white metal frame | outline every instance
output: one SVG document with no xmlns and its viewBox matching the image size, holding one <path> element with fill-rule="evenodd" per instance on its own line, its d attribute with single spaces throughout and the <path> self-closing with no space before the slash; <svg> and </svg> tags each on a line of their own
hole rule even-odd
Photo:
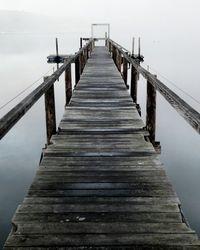
<svg viewBox="0 0 200 250">
<path fill-rule="evenodd" d="M 91 37 L 94 38 L 94 27 L 97 26 L 107 26 L 107 38 L 110 38 L 110 24 L 106 23 L 94 23 L 92 24 L 91 25 Z M 99 39 L 105 39 L 105 37 L 101 37 L 103 38 L 96 38 Z"/>
</svg>

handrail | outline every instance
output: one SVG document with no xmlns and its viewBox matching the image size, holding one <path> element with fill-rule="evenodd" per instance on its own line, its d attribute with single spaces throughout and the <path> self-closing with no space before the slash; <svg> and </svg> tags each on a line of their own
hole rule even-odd
<svg viewBox="0 0 200 250">
<path fill-rule="evenodd" d="M 169 103 L 189 124 L 200 134 L 200 114 L 186 102 L 170 89 L 154 75 L 152 74 L 141 66 L 138 62 L 138 60 L 131 57 L 131 53 L 127 50 L 112 40 L 108 38 L 108 43 L 109 43 L 117 49 L 130 64 L 134 67 L 137 72 L 138 73 L 142 74 L 142 75 L 154 88 L 160 92 L 160 93 Z"/>
<path fill-rule="evenodd" d="M 11 128 L 18 122 L 33 105 L 37 102 L 39 98 L 49 90 L 54 83 L 61 75 L 61 74 L 65 71 L 70 67 L 71 63 L 75 62 L 79 56 L 81 56 L 83 52 L 90 47 L 94 39 L 90 39 L 86 45 L 82 48 L 74 55 L 70 58 L 59 68 L 50 76 L 45 78 L 42 84 L 40 85 L 35 89 L 21 101 L 13 108 L 6 114 L 0 119 L 0 139 L 2 139 Z"/>
</svg>

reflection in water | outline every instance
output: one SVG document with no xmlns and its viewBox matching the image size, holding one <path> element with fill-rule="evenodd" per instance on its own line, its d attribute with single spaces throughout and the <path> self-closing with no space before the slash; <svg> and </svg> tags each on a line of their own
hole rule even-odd
<svg viewBox="0 0 200 250">
<path fill-rule="evenodd" d="M 45 144 L 45 116 L 44 111 L 43 98 L 42 98 L 11 131 L 7 135 L 0 143 L 0 220 L 0 241 L 2 246 L 10 229 L 11 219 L 17 206 L 23 199 L 31 183 L 37 169 L 42 149 Z M 165 164 L 167 172 L 182 202 L 183 209 L 192 227 L 200 234 L 200 220 L 199 216 L 200 206 L 199 182 L 200 176 L 199 166 L 200 158 L 199 150 L 200 146 L 200 136 L 190 128 L 188 124 L 158 95 L 157 116 L 157 140 L 161 141 L 162 151 L 161 160 Z M 48 36 L 38 37 L 30 36 L 32 37 L 6 36 L 0 35 L 0 50 L 1 58 L 4 63 L 0 66 L 1 86 L 1 90 L 0 106 L 6 102 L 49 69 L 53 66 L 46 64 L 46 56 L 53 52 L 54 48 L 54 37 Z M 195 94 L 198 99 L 198 88 L 197 83 L 200 79 L 198 75 L 193 76 L 193 80 L 191 82 L 192 72 L 189 72 L 188 67 L 182 63 L 181 55 L 177 55 L 177 57 L 174 61 L 174 65 L 168 57 L 168 50 L 161 58 L 159 53 L 163 53 L 163 46 L 156 45 L 156 50 L 151 50 L 153 46 L 151 43 L 143 46 L 147 53 L 146 58 L 148 62 L 157 63 L 158 69 L 165 70 L 168 77 L 178 82 L 183 82 L 183 88 L 187 89 L 190 81 L 189 89 L 191 94 Z M 60 81 L 56 83 L 56 90 L 57 124 L 62 117 L 64 102 L 64 91 L 63 76 Z M 78 46 L 78 35 L 74 33 L 74 36 L 61 36 L 61 46 L 64 53 L 71 53 L 77 50 Z M 145 117 L 145 82 L 141 80 L 139 86 L 139 98 L 138 102 L 141 103 L 143 116 Z M 181 70 L 185 73 L 175 75 L 174 67 L 178 72 L 177 65 L 181 65 Z M 7 111 L 6 109 L 0 112 L 1 115 Z M 73 43 L 77 41 L 76 47 Z M 170 68 L 166 68 L 170 63 Z M 64 51 L 65 47 L 68 51 Z"/>
</svg>

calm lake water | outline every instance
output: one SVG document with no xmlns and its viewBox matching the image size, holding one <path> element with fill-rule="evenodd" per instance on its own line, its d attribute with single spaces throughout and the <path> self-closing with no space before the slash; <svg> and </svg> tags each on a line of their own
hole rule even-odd
<svg viewBox="0 0 200 250">
<path fill-rule="evenodd" d="M 11 224 L 11 219 L 17 207 L 23 199 L 31 183 L 37 169 L 42 149 L 45 144 L 46 133 L 45 127 L 44 101 L 42 97 L 27 114 L 21 120 L 0 142 L 0 249 L 10 230 Z M 161 142 L 162 149 L 161 160 L 165 165 L 167 173 L 182 203 L 182 207 L 187 218 L 192 228 L 196 230 L 200 236 L 200 219 L 199 215 L 200 209 L 200 156 L 199 152 L 200 148 L 200 137 L 173 109 L 158 93 L 157 108 L 157 140 Z M 55 46 L 55 36 L 59 37 L 61 53 L 74 53 L 79 48 L 79 34 L 69 33 L 63 34 L 14 34 L 0 35 L 0 53 L 1 57 L 0 76 L 1 81 L 0 106 L 9 100 L 37 79 L 44 76 L 44 73 L 51 69 L 50 75 L 53 65 L 46 64 L 46 56 L 54 52 Z M 155 41 L 146 38 L 143 42 L 143 49 L 146 62 L 159 71 L 196 98 L 200 99 L 199 83 L 200 85 L 199 63 L 198 59 L 200 51 L 193 51 L 194 55 L 190 53 L 187 63 L 181 49 L 177 44 L 170 46 L 165 40 Z M 59 122 L 63 113 L 64 101 L 64 83 L 62 78 L 55 84 L 56 89 L 57 123 Z M 141 77 L 139 88 L 139 103 L 141 104 L 143 118 L 145 121 L 145 101 L 146 85 L 145 81 Z M 200 106 L 194 102 L 177 90 L 175 91 L 189 102 L 200 112 Z M 114 39 L 128 48 L 130 48 L 128 41 L 121 38 L 115 33 Z M 0 111 L 1 116 L 20 100 L 20 99 Z M 169 87 L 175 88 L 165 81 Z M 42 81 L 40 80 L 34 87 Z M 28 93 L 27 91 L 22 97 Z"/>
</svg>

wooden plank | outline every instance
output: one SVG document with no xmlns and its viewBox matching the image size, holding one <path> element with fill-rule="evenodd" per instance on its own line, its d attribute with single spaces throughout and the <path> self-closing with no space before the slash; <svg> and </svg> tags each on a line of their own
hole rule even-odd
<svg viewBox="0 0 200 250">
<path fill-rule="evenodd" d="M 63 246 L 108 246 L 112 245 L 116 247 L 121 245 L 127 246 L 136 245 L 152 245 L 156 246 L 157 245 L 181 245 L 181 246 L 194 244 L 198 245 L 198 240 L 196 234 L 136 234 L 125 234 L 86 234 L 80 235 L 76 234 L 64 235 L 60 234 L 50 235 L 35 235 L 31 236 L 21 235 L 14 235 L 16 234 L 11 235 L 6 243 L 6 246 L 26 246 L 24 247 L 31 246 Z"/>
<path fill-rule="evenodd" d="M 195 130 L 199 133 L 200 133 L 200 114 L 181 98 L 153 75 L 141 66 L 139 65 L 137 61 L 133 59 L 125 52 L 118 45 L 112 41 L 110 43 L 114 43 L 117 48 L 118 48 L 129 63 L 131 63 L 138 73 L 142 74 L 144 78 L 145 78 L 153 85 L 168 102 Z"/>
<path fill-rule="evenodd" d="M 80 203 L 80 204 L 87 203 L 97 204 L 102 203 L 106 204 L 121 203 L 125 203 L 135 205 L 154 205 L 159 203 L 160 204 L 167 204 L 169 205 L 174 203 L 179 204 L 181 203 L 177 197 L 170 197 L 166 198 L 158 197 L 108 197 L 61 197 L 63 198 L 57 197 L 28 197 L 24 199 L 23 203 L 26 204 L 66 204 L 70 203 L 70 202 L 75 204 Z"/>
<path fill-rule="evenodd" d="M 97 204 L 93 203 L 83 204 L 72 204 L 68 203 L 70 204 L 50 204 L 52 205 L 46 204 L 23 204 L 18 207 L 17 212 L 20 213 L 57 213 L 78 212 L 130 212 L 134 213 L 133 212 L 137 213 L 141 212 L 172 212 L 174 213 L 180 211 L 178 206 L 175 204 L 165 204 L 147 205 L 141 205 L 123 204 L 119 203 L 117 206 L 112 204 Z"/>
<path fill-rule="evenodd" d="M 121 196 L 128 197 L 134 197 L 132 196 L 139 197 L 153 197 L 151 196 L 158 197 L 163 197 L 175 196 L 175 193 L 170 189 L 154 189 L 148 190 L 138 189 L 132 190 L 134 189 L 115 189 L 117 190 L 99 189 L 94 190 L 92 189 L 86 189 L 82 190 L 78 189 L 63 189 L 57 190 L 53 189 L 49 190 L 34 190 L 30 189 L 28 193 L 29 196 L 46 197 L 67 197 L 65 196 L 72 197 L 76 196 L 81 197 L 86 197 L 90 196 L 97 197 L 117 197 Z"/>
<path fill-rule="evenodd" d="M 50 144 L 50 139 L 52 135 L 56 133 L 56 117 L 55 106 L 54 89 L 54 85 L 52 85 L 46 92 L 44 96 L 45 100 L 45 105 L 46 123 L 46 128 L 47 140 L 47 144 Z M 44 79 L 45 81 L 45 78 Z"/>
<path fill-rule="evenodd" d="M 61 222 L 59 221 L 68 222 L 73 222 L 80 223 L 79 218 L 85 218 L 84 222 L 117 222 L 115 221 L 122 222 L 133 222 L 154 223 L 159 222 L 178 223 L 182 223 L 182 218 L 179 212 L 152 212 L 140 212 L 136 213 L 132 212 L 105 212 L 101 213 L 95 212 L 66 212 L 64 213 L 16 213 L 12 220 L 16 225 L 21 222 L 33 222 L 37 223 L 46 222 Z"/>
<path fill-rule="evenodd" d="M 46 235 L 53 234 L 99 234 L 105 233 L 104 234 L 110 233 L 117 234 L 134 233 L 132 234 L 147 233 L 151 233 L 164 234 L 171 233 L 182 234 L 186 233 L 190 234 L 194 234 L 194 231 L 190 230 L 185 224 L 181 223 L 138 223 L 120 222 L 104 223 L 84 222 L 84 217 L 78 217 L 82 221 L 81 226 L 76 223 L 69 222 L 57 223 L 48 222 L 44 223 L 18 223 L 17 232 L 16 230 L 15 235 L 26 234 L 32 235 L 37 234 L 42 234 Z"/>
<path fill-rule="evenodd" d="M 64 71 L 68 69 L 73 61 L 77 58 L 82 51 L 82 50 L 91 45 L 92 41 L 91 39 L 88 44 L 87 44 L 75 55 L 68 60 L 47 79 L 40 85 L 28 95 L 20 102 L 6 114 L 0 119 L 0 139 L 4 137 L 11 128 L 23 117 L 26 113 L 39 99 L 54 83 Z"/>
<path fill-rule="evenodd" d="M 199 246 L 185 245 L 184 246 L 176 245 L 171 246 L 167 245 L 160 245 L 152 246 L 154 245 L 150 245 L 148 246 L 152 248 L 150 249 L 163 250 L 199 250 Z M 119 245 L 121 246 L 117 246 L 117 249 L 120 250 L 126 249 L 127 250 L 146 250 L 146 245 L 133 245 L 135 246 Z M 7 247 L 4 249 L 9 250 L 46 250 L 47 248 L 45 247 Z M 116 248 L 116 245 L 109 245 L 109 247 L 103 246 L 92 246 L 92 249 L 97 250 L 115 250 Z M 67 250 L 81 250 L 86 249 L 87 246 L 75 246 L 77 247 L 72 246 L 68 246 Z M 66 247 L 59 246 L 59 250 L 66 250 Z M 55 247 L 51 247 L 49 246 L 48 245 L 48 250 L 55 250 Z"/>
<path fill-rule="evenodd" d="M 58 133 L 51 138 L 51 144 L 44 151 L 40 165 L 29 191 L 23 202 L 18 208 L 12 220 L 13 228 L 6 242 L 4 249 L 93 249 L 141 249 L 191 250 L 190 246 L 199 246 L 199 242 L 195 233 L 186 223 L 180 208 L 180 203 L 166 175 L 165 170 L 151 143 L 145 138 L 150 134 L 144 129 L 144 125 L 138 113 L 135 105 L 130 98 L 120 74 L 112 62 L 107 50 L 97 46 L 86 64 L 82 75 L 69 104 L 65 111 Z M 116 50 L 114 57 L 118 56 Z"/>
</svg>

